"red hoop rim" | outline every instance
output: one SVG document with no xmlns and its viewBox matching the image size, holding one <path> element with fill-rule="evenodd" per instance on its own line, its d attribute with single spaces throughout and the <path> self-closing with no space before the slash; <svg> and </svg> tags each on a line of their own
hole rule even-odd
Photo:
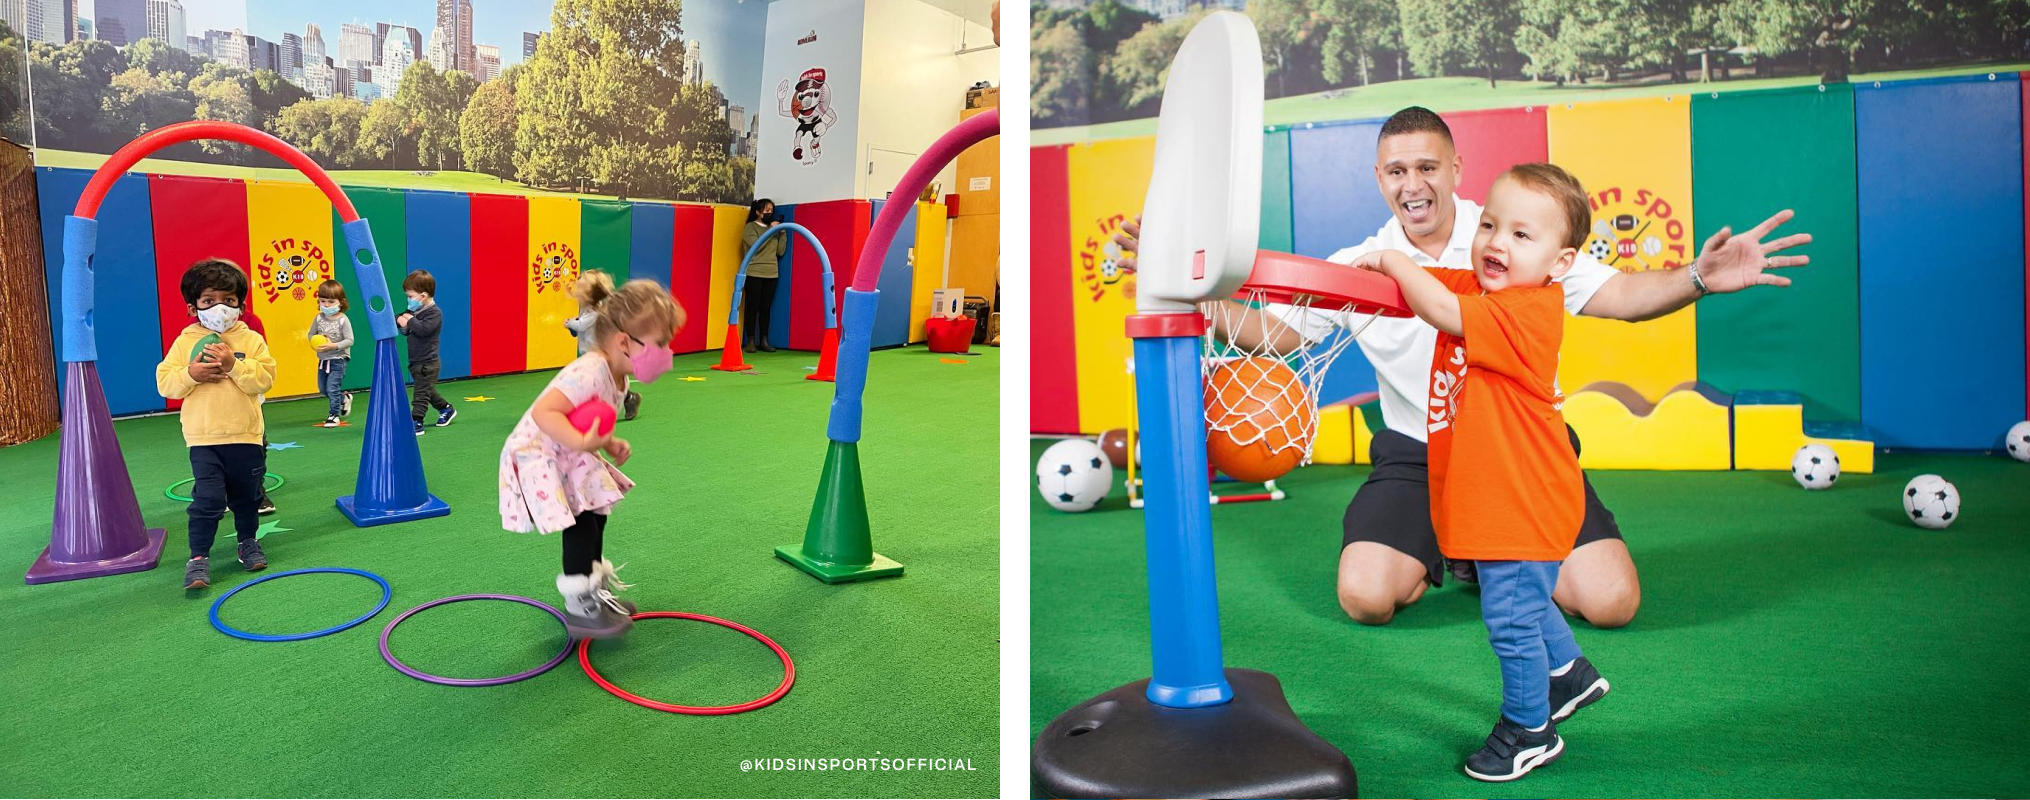
<svg viewBox="0 0 2030 800">
<path fill-rule="evenodd" d="M 1412 316 L 1398 284 L 1382 274 L 1333 262 L 1291 254 L 1263 250 L 1257 252 L 1250 276 L 1234 297 L 1244 300 L 1256 297 L 1273 303 L 1292 304 L 1300 297 L 1308 298 L 1311 308 L 1349 311 L 1401 318 Z"/>
<path fill-rule="evenodd" d="M 354 206 L 328 174 L 304 153 L 273 135 L 241 124 L 219 121 L 200 120 L 177 123 L 148 131 L 120 148 L 93 173 L 74 210 L 73 216 L 85 219 L 95 219 L 101 202 L 115 181 L 141 160 L 156 151 L 175 144 L 202 139 L 218 139 L 248 145 L 275 156 L 303 174 L 326 195 L 338 213 L 342 222 L 353 222 L 359 219 Z"/>
<path fill-rule="evenodd" d="M 590 652 L 591 639 L 580 639 L 577 645 L 579 664 L 589 678 L 606 691 L 626 701 L 650 709 L 679 714 L 712 716 L 742 713 L 771 705 L 786 695 L 794 684 L 796 673 L 794 664 L 786 650 L 769 637 L 750 627 L 720 618 L 685 612 L 636 612 L 630 619 L 687 619 L 722 626 L 745 634 L 769 648 L 779 659 L 784 669 L 784 678 L 774 690 L 758 699 L 742 703 L 722 706 L 691 706 L 668 703 L 640 696 L 614 685 L 597 672 L 591 663 Z"/>
</svg>

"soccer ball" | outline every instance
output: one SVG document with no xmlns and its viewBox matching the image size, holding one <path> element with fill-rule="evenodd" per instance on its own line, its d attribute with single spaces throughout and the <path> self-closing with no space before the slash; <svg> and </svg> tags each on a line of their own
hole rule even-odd
<svg viewBox="0 0 2030 800">
<path fill-rule="evenodd" d="M 1046 449 L 1037 465 L 1038 490 L 1049 505 L 1061 511 L 1082 512 L 1091 509 L 1107 496 L 1113 485 L 1113 468 L 1098 444 L 1090 440 L 1074 438 L 1061 441 Z"/>
<path fill-rule="evenodd" d="M 1592 256 L 1595 260 L 1604 260 L 1613 255 L 1612 246 L 1606 239 L 1595 238 L 1588 247 L 1588 254 Z"/>
<path fill-rule="evenodd" d="M 1959 516 L 1960 498 L 1955 486 L 1936 474 L 1925 474 L 1912 479 L 1905 487 L 1902 500 L 1905 513 L 1915 524 L 1926 529 L 1939 530 L 1946 528 Z"/>
<path fill-rule="evenodd" d="M 2030 421 L 2022 421 L 2012 426 L 2005 437 L 2005 447 L 2010 456 L 2020 461 L 2030 462 Z"/>
<path fill-rule="evenodd" d="M 1838 457 L 1829 447 L 1819 444 L 1805 444 L 1794 455 L 1791 467 L 1791 474 L 1800 485 L 1809 490 L 1821 490 L 1831 487 L 1839 478 L 1841 469 Z"/>
</svg>

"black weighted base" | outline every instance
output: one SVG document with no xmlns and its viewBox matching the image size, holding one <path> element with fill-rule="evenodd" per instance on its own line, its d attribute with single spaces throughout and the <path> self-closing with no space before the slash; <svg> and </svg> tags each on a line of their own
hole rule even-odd
<svg viewBox="0 0 2030 800">
<path fill-rule="evenodd" d="M 1224 672 L 1235 693 L 1232 702 L 1202 709 L 1174 709 L 1156 705 L 1146 698 L 1148 679 L 1120 686 L 1072 708 L 1045 727 L 1032 752 L 1033 791 L 1050 798 L 1356 798 L 1357 778 L 1348 756 L 1307 728 L 1290 707 L 1276 678 L 1267 672 L 1230 668 Z"/>
</svg>

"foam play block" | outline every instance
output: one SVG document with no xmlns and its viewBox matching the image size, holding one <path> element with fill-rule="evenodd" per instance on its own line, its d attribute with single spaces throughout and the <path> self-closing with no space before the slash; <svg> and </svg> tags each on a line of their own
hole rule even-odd
<svg viewBox="0 0 2030 800">
<path fill-rule="evenodd" d="M 1563 409 L 1564 417 L 1581 438 L 1581 468 L 1589 469 L 1672 470 L 1725 470 L 1730 468 L 1729 397 L 1700 383 L 1689 382 L 1678 385 L 1653 405 L 1629 385 L 1613 382 L 1596 382 L 1567 397 Z M 1787 469 L 1789 458 L 1787 453 L 1783 458 Z"/>
<path fill-rule="evenodd" d="M 1858 424 L 1807 423 L 1804 418 L 1802 397 L 1792 392 L 1742 392 L 1734 395 L 1733 410 L 1734 468 L 1741 470 L 1788 470 L 1797 449 L 1808 443 L 1822 444 L 1832 448 L 1840 460 L 1844 472 L 1871 473 L 1873 469 L 1874 441 L 1866 428 Z"/>
<path fill-rule="evenodd" d="M 1313 441 L 1311 463 L 1343 465 L 1353 463 L 1354 447 L 1353 415 L 1355 411 L 1351 406 L 1341 404 L 1320 408 L 1317 430 Z"/>
<path fill-rule="evenodd" d="M 1374 436 L 1373 430 L 1366 421 L 1367 414 L 1365 406 L 1351 406 L 1351 422 L 1353 430 L 1354 446 L 1353 463 L 1362 465 L 1371 464 L 1371 446 Z"/>
</svg>

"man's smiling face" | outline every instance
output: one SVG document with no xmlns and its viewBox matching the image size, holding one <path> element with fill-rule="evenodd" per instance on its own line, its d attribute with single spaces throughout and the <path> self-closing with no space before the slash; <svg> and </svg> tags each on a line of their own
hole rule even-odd
<svg viewBox="0 0 2030 800">
<path fill-rule="evenodd" d="M 1381 194 L 1410 237 L 1423 238 L 1447 230 L 1454 220 L 1453 194 L 1459 182 L 1462 163 L 1452 143 L 1440 133 L 1422 131 L 1385 136 L 1377 143 L 1376 176 Z"/>
</svg>

